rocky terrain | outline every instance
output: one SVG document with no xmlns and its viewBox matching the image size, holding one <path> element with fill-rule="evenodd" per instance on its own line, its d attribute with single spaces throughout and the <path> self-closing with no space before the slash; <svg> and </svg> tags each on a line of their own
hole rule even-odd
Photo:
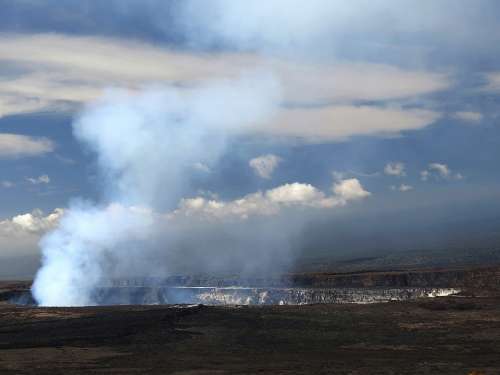
<svg viewBox="0 0 500 375">
<path fill-rule="evenodd" d="M 372 375 L 382 374 L 447 375 L 500 375 L 500 308 L 499 267 L 468 268 L 342 273 L 297 273 L 260 281 L 274 280 L 277 285 L 294 285 L 293 291 L 302 290 L 312 304 L 294 305 L 265 304 L 256 306 L 228 305 L 141 305 L 69 308 L 43 308 L 28 305 L 18 298 L 28 298 L 29 282 L 0 282 L 0 374 L 7 374 L 196 374 L 327 374 Z M 218 279 L 199 276 L 156 280 L 115 280 L 114 288 L 129 289 L 169 289 L 168 282 L 200 284 Z M 374 303 L 372 291 L 387 291 L 389 297 L 382 303 L 360 304 L 315 302 L 338 302 L 339 296 L 349 303 L 354 291 L 364 291 L 364 298 Z M 440 288 L 460 288 L 460 295 L 438 297 Z M 202 288 L 211 298 L 228 297 L 216 291 L 222 288 Z M 258 288 L 244 288 L 252 299 L 262 291 Z M 414 291 L 410 298 L 395 298 L 403 291 Z M 150 284 L 146 286 L 129 286 L 141 282 Z M 333 299 L 320 301 L 327 294 Z M 346 295 L 339 295 L 340 291 L 351 291 Z M 426 298 L 433 290 L 435 298 Z"/>
<path fill-rule="evenodd" d="M 5 374 L 180 374 L 341 374 L 360 375 L 395 374 L 436 375 L 500 374 L 500 299 L 495 297 L 443 297 L 439 298 L 365 305 L 347 304 L 322 304 L 298 306 L 208 307 L 204 306 L 129 306 L 66 308 L 39 308 L 0 303 L 0 373 Z"/>
</svg>

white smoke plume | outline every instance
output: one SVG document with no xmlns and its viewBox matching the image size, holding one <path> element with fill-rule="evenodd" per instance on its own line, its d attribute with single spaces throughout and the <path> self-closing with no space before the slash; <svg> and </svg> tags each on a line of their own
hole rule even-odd
<svg viewBox="0 0 500 375">
<path fill-rule="evenodd" d="M 98 283 L 109 276 L 134 245 L 147 249 L 146 239 L 151 236 L 155 226 L 153 213 L 176 204 L 188 179 L 188 172 L 196 162 L 214 162 L 224 150 L 225 137 L 232 129 L 262 121 L 272 114 L 279 100 L 279 87 L 270 76 L 260 75 L 243 78 L 238 81 L 223 81 L 196 88 L 154 88 L 140 92 L 112 91 L 99 101 L 87 107 L 74 123 L 74 135 L 85 145 L 97 154 L 104 190 L 103 201 L 96 204 L 82 202 L 73 203 L 61 220 L 58 228 L 42 239 L 42 267 L 36 277 L 33 288 L 34 297 L 42 305 L 84 305 L 93 303 L 92 292 Z"/>
<path fill-rule="evenodd" d="M 73 124 L 75 137 L 97 157 L 103 198 L 97 202 L 73 201 L 55 229 L 41 239 L 42 265 L 34 280 L 33 295 L 39 304 L 49 306 L 93 305 L 96 286 L 116 276 L 163 274 L 170 269 L 180 272 L 197 270 L 191 264 L 210 270 L 240 270 L 244 272 L 266 272 L 268 264 L 280 262 L 286 265 L 293 257 L 293 241 L 307 217 L 303 211 L 300 215 L 272 215 L 278 211 L 305 208 L 313 209 L 338 207 L 370 196 L 356 178 L 335 182 L 329 194 L 309 184 L 295 182 L 233 200 L 206 200 L 200 197 L 183 200 L 193 169 L 208 171 L 224 153 L 227 140 L 234 134 L 241 134 L 239 127 L 268 123 L 286 103 L 279 88 L 287 82 L 278 82 L 266 72 L 259 71 L 236 80 L 215 81 L 198 87 L 197 83 L 137 90 L 111 90 L 99 101 L 87 106 Z M 330 17 L 337 7 L 324 0 L 315 0 L 305 10 L 297 0 L 291 7 L 286 1 L 261 1 L 241 6 L 233 1 L 214 1 L 208 8 L 198 1 L 189 1 L 180 18 L 190 24 L 187 28 L 194 46 L 223 40 L 237 50 L 249 49 L 264 55 L 275 46 L 293 53 L 295 44 L 317 46 L 316 40 L 332 25 Z M 219 219 L 208 224 L 202 220 L 191 220 L 192 214 Z M 263 177 L 270 176 L 276 165 L 264 171 Z"/>
</svg>

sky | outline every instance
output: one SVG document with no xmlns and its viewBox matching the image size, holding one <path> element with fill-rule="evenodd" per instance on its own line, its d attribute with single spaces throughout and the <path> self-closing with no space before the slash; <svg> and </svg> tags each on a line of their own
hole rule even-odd
<svg viewBox="0 0 500 375">
<path fill-rule="evenodd" d="M 172 221 L 181 216 L 203 220 L 203 232 L 217 233 L 227 220 L 240 222 L 238 229 L 226 226 L 227 231 L 259 230 L 263 222 L 294 228 L 287 238 L 295 256 L 355 257 L 388 251 L 498 247 L 500 243 L 500 178 L 498 162 L 500 158 L 500 4 L 495 0 L 349 1 L 271 1 L 237 2 L 227 0 L 195 1 L 0 0 L 0 277 L 32 277 L 40 259 L 40 241 L 77 202 L 140 204 Z M 156 100 L 182 117 L 205 124 L 202 141 L 182 137 L 197 137 L 200 133 L 160 132 L 155 142 L 143 143 L 140 154 L 127 152 L 139 135 L 125 117 L 116 119 L 111 127 L 99 116 L 114 104 L 143 113 Z M 142 194 L 162 168 L 180 173 L 161 177 L 147 201 Z M 109 180 L 122 177 L 129 165 L 140 171 L 126 176 L 127 196 Z M 161 122 L 165 113 L 154 108 L 151 122 Z M 179 94 L 186 107 L 172 104 Z M 109 144 L 120 157 L 109 155 Z M 92 130 L 84 124 L 99 123 Z"/>
</svg>

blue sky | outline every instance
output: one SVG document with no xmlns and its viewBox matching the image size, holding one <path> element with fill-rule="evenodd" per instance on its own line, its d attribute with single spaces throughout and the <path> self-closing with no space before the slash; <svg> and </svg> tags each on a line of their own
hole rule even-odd
<svg viewBox="0 0 500 375">
<path fill-rule="evenodd" d="M 37 240 L 57 223 L 47 223 L 47 215 L 77 199 L 99 202 L 107 189 L 94 152 L 74 137 L 72 124 L 81 111 L 110 88 L 142 89 L 153 86 L 172 87 L 194 87 L 215 79 L 231 80 L 243 75 L 257 75 L 276 81 L 279 89 L 278 109 L 271 119 L 229 132 L 227 144 L 214 161 L 194 166 L 176 199 L 160 210 L 176 210 L 178 200 L 209 194 L 226 203 L 253 193 L 295 183 L 309 184 L 329 196 L 332 183 L 355 179 L 369 196 L 336 209 L 308 212 L 301 228 L 300 246 L 309 251 L 316 249 L 335 255 L 389 249 L 499 246 L 499 225 L 500 95 L 500 4 L 496 1 L 326 1 L 298 2 L 275 1 L 244 4 L 221 0 L 211 1 L 15 1 L 2 0 L 0 4 L 0 228 L 0 258 L 38 257 Z M 217 103 L 219 111 L 225 111 L 224 103 Z M 21 222 L 13 218 L 29 213 Z"/>
</svg>

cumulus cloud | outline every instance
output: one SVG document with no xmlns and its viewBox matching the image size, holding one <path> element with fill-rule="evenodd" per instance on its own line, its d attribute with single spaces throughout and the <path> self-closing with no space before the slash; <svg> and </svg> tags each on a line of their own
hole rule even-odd
<svg viewBox="0 0 500 375">
<path fill-rule="evenodd" d="M 309 184 L 297 183 L 292 183 L 280 186 L 267 191 L 265 194 L 266 198 L 271 202 L 285 205 L 304 204 L 308 204 L 318 202 L 321 207 L 323 204 L 324 194 L 316 188 Z"/>
<path fill-rule="evenodd" d="M 462 174 L 458 173 L 453 173 L 451 169 L 446 164 L 434 162 L 429 164 L 427 169 L 420 172 L 421 180 L 426 182 L 430 177 L 434 177 L 436 179 L 443 179 L 448 180 L 453 179 L 460 180 L 464 178 Z"/>
<path fill-rule="evenodd" d="M 438 173 L 442 178 L 447 178 L 450 176 L 451 172 L 447 165 L 446 164 L 436 163 L 430 163 L 428 167 L 429 171 L 433 171 Z"/>
<path fill-rule="evenodd" d="M 16 158 L 38 156 L 54 151 L 54 143 L 49 139 L 41 137 L 32 137 L 24 135 L 5 133 L 0 133 L 0 158 Z"/>
<path fill-rule="evenodd" d="M 363 199 L 371 195 L 371 193 L 365 190 L 362 186 L 359 180 L 355 178 L 352 178 L 343 180 L 333 184 L 333 191 L 338 198 L 340 198 L 340 202 L 344 204 L 349 201 L 354 200 L 358 200 Z"/>
<path fill-rule="evenodd" d="M 256 174 L 262 178 L 270 179 L 274 171 L 277 167 L 282 161 L 282 158 L 273 154 L 265 154 L 267 155 L 262 155 L 252 159 L 249 162 L 249 166 L 253 169 Z"/>
<path fill-rule="evenodd" d="M 454 117 L 459 120 L 463 122 L 470 123 L 477 123 L 481 122 L 483 118 L 482 114 L 478 112 L 466 111 L 459 111 L 454 114 Z"/>
<path fill-rule="evenodd" d="M 48 175 L 44 174 L 37 177 L 32 177 L 25 179 L 32 184 L 36 185 L 41 184 L 46 184 L 50 183 L 50 178 Z"/>
<path fill-rule="evenodd" d="M 386 175 L 395 176 L 401 177 L 406 175 L 404 163 L 400 162 L 388 162 L 384 168 L 384 172 Z"/>
<path fill-rule="evenodd" d="M 17 215 L 11 218 L 0 221 L 0 237 L 16 237 L 34 234 L 40 235 L 56 227 L 60 219 L 64 213 L 64 210 L 60 208 L 56 208 L 53 212 L 45 216 L 42 210 L 36 209 L 29 213 Z"/>
<path fill-rule="evenodd" d="M 416 110 L 395 107 L 361 106 L 353 103 L 372 101 L 391 101 L 409 98 L 446 89 L 452 84 L 447 75 L 415 70 L 407 70 L 390 65 L 367 63 L 343 63 L 331 64 L 285 59 L 244 52 L 224 52 L 209 54 L 197 54 L 166 49 L 148 44 L 107 38 L 66 36 L 50 34 L 35 35 L 0 35 L 0 62 L 19 64 L 24 67 L 23 73 L 13 76 L 3 76 L 0 91 L 0 116 L 44 110 L 68 111 L 101 95 L 105 87 L 126 85 L 132 88 L 140 88 L 149 83 L 173 84 L 186 88 L 195 86 L 214 78 L 232 79 L 240 76 L 242 71 L 264 71 L 274 76 L 281 86 L 283 102 L 295 104 L 283 106 L 273 119 L 238 131 L 276 136 L 293 137 L 306 140 L 321 139 L 328 141 L 360 134 L 383 134 L 424 127 L 435 121 L 440 115 L 434 111 Z"/>
<path fill-rule="evenodd" d="M 4 260 L 11 259 L 18 257 L 32 257 L 37 259 L 39 254 L 37 246 L 40 239 L 41 234 L 24 230 L 21 226 L 12 223 L 11 219 L 0 220 L 0 263 Z M 2 270 L 4 274 L 5 272 L 9 273 L 10 270 Z M 29 271 L 33 272 L 34 270 Z"/>
<path fill-rule="evenodd" d="M 189 218 L 189 229 L 195 221 L 201 223 L 225 221 L 234 225 L 245 225 L 247 219 L 254 217 L 267 217 L 273 220 L 269 225 L 273 225 L 274 220 L 290 219 L 289 216 L 279 215 L 285 210 L 306 210 L 331 209 L 345 205 L 351 202 L 362 200 L 370 195 L 357 179 L 345 179 L 337 181 L 333 184 L 331 193 L 326 193 L 309 184 L 303 183 L 295 183 L 285 184 L 263 192 L 256 192 L 234 200 L 220 200 L 216 194 L 208 193 L 192 198 L 180 200 L 177 210 L 166 212 L 154 212 L 150 208 L 138 206 L 126 206 L 113 203 L 99 211 L 86 212 L 82 217 L 75 217 L 74 211 L 79 209 L 75 207 L 70 211 L 58 208 L 46 215 L 38 208 L 29 213 L 20 214 L 0 221 L 0 257 L 8 257 L 23 255 L 38 257 L 37 244 L 40 240 L 41 236 L 59 227 L 61 223 L 77 227 L 79 231 L 85 231 L 90 225 L 94 230 L 93 234 L 101 236 L 99 241 L 110 241 L 114 234 L 106 229 L 105 220 L 117 221 L 127 227 L 129 232 L 154 235 L 148 231 L 144 231 L 145 226 L 150 227 L 153 223 L 162 233 L 172 227 L 183 228 L 184 221 Z M 186 234 L 187 238 L 193 234 L 190 228 Z"/>
<path fill-rule="evenodd" d="M 335 182 L 332 187 L 332 194 L 326 194 L 312 185 L 298 182 L 282 185 L 264 192 L 259 191 L 231 201 L 225 201 L 205 198 L 200 196 L 186 199 L 182 199 L 177 210 L 170 214 L 170 218 L 189 217 L 208 219 L 220 219 L 235 218 L 246 219 L 252 216 L 267 216 L 276 215 L 286 208 L 307 208 L 326 209 L 345 205 L 349 202 L 361 200 L 372 194 L 364 189 L 359 180 L 352 178 Z"/>
</svg>

